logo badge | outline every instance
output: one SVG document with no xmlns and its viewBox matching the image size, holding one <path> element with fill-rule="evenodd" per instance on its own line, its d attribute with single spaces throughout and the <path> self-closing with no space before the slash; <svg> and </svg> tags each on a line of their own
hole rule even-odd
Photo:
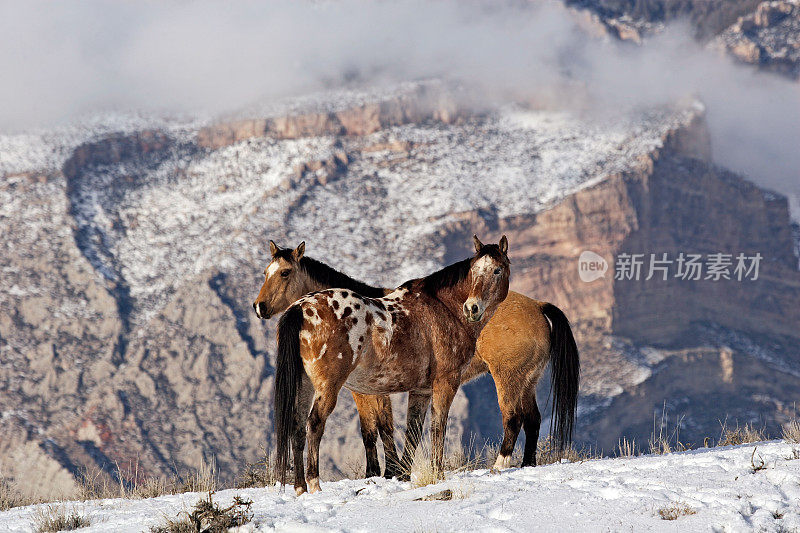
<svg viewBox="0 0 800 533">
<path fill-rule="evenodd" d="M 578 263 L 578 273 L 581 280 L 588 283 L 604 277 L 608 269 L 608 263 L 603 257 L 596 253 L 588 250 L 581 253 Z"/>
</svg>

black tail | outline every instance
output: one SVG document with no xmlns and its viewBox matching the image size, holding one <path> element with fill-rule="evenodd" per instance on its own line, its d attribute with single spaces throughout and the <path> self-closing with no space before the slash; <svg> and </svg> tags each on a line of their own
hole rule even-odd
<svg viewBox="0 0 800 533">
<path fill-rule="evenodd" d="M 276 371 L 274 399 L 276 437 L 277 441 L 276 470 L 281 483 L 285 485 L 291 450 L 290 444 L 294 427 L 294 423 L 297 410 L 296 399 L 299 386 L 302 378 L 303 368 L 300 353 L 299 334 L 303 324 L 302 308 L 298 305 L 293 305 L 284 313 L 279 322 L 278 329 L 278 352 L 276 364 Z"/>
<path fill-rule="evenodd" d="M 579 384 L 580 365 L 578 349 L 568 320 L 561 309 L 547 302 L 542 308 L 542 313 L 551 321 L 550 346 L 551 380 L 552 394 L 552 411 L 550 429 L 550 433 L 561 451 L 571 442 L 576 410 Z"/>
</svg>

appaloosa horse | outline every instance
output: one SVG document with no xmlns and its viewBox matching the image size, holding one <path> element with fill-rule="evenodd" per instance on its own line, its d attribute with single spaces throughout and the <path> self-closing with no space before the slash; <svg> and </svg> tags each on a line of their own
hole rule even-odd
<svg viewBox="0 0 800 533">
<path fill-rule="evenodd" d="M 346 289 L 330 289 L 304 296 L 290 307 L 279 320 L 275 391 L 275 408 L 277 451 L 276 465 L 281 481 L 285 483 L 289 460 L 291 439 L 295 470 L 295 489 L 297 493 L 319 490 L 319 447 L 326 420 L 335 406 L 339 390 L 344 386 L 361 394 L 380 395 L 409 391 L 406 451 L 415 448 L 409 444 L 410 434 L 420 433 L 429 402 L 432 410 L 431 437 L 432 459 L 436 472 L 442 472 L 445 430 L 450 405 L 461 382 L 461 375 L 472 359 L 480 332 L 508 293 L 510 267 L 507 255 L 507 240 L 504 235 L 499 245 L 483 245 L 475 236 L 476 254 L 426 277 L 408 281 L 383 298 L 370 298 Z M 302 467 L 306 431 L 308 442 L 308 486 Z"/>
<path fill-rule="evenodd" d="M 496 385 L 504 429 L 504 436 L 495 465 L 496 469 L 508 467 L 519 432 L 524 429 L 526 437 L 522 466 L 535 465 L 541 417 L 536 400 L 536 387 L 549 360 L 551 367 L 552 407 L 551 432 L 560 448 L 570 442 L 576 407 L 579 376 L 579 354 L 569 323 L 562 311 L 552 304 L 535 300 L 515 292 L 510 292 L 479 336 L 476 354 L 461 380 L 465 382 L 489 371 Z M 264 319 L 281 312 L 304 294 L 335 287 L 349 289 L 366 296 L 379 297 L 393 290 L 373 287 L 342 274 L 331 267 L 304 255 L 305 244 L 301 243 L 296 249 L 283 249 L 270 240 L 271 261 L 265 271 L 266 279 L 253 305 L 258 316 Z M 411 464 L 400 467 L 394 441 L 391 402 L 388 396 L 361 395 L 352 390 L 360 418 L 362 435 L 366 453 L 366 477 L 380 476 L 377 448 L 378 434 L 383 442 L 386 460 L 385 477 L 400 476 Z M 410 450 L 406 450 L 403 458 L 414 458 Z"/>
</svg>

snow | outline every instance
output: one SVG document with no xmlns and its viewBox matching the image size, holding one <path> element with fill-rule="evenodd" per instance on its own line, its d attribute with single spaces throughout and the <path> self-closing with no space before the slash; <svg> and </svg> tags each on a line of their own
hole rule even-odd
<svg viewBox="0 0 800 533">
<path fill-rule="evenodd" d="M 276 488 L 227 490 L 214 494 L 215 501 L 226 505 L 237 493 L 253 501 L 254 521 L 240 531 L 583 531 L 783 531 L 800 529 L 800 510 L 796 504 L 800 495 L 800 445 L 774 441 L 730 447 L 706 449 L 664 455 L 594 460 L 521 469 L 516 467 L 499 473 L 482 470 L 452 474 L 438 484 L 415 488 L 410 483 L 377 478 L 322 483 L 322 492 L 296 497 L 290 486 L 283 493 Z M 62 504 L 88 516 L 93 524 L 82 531 L 139 532 L 193 507 L 201 495 L 194 493 L 143 500 L 105 500 Z M 0 532 L 32 532 L 31 516 L 36 506 L 0 512 Z M 670 521 L 661 519 L 658 509 L 678 503 L 696 512 Z M 449 501 L 415 501 L 449 488 L 454 498 Z M 754 471 L 753 464 L 760 465 L 763 460 L 764 469 Z"/>
</svg>

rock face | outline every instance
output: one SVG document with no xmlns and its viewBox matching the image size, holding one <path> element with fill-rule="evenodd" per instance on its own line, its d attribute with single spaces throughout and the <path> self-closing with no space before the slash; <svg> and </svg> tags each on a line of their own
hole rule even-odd
<svg viewBox="0 0 800 533">
<path fill-rule="evenodd" d="M 800 78 L 800 3 L 795 0 L 769 1 L 760 3 L 755 11 L 738 19 L 738 21 L 720 35 L 717 41 L 738 59 L 746 63 L 757 65 L 763 68 L 786 75 L 795 79 Z"/>
<path fill-rule="evenodd" d="M 559 114 L 514 110 L 474 116 L 426 99 L 414 90 L 419 106 L 404 96 L 209 126 L 189 134 L 149 129 L 101 136 L 76 145 L 56 169 L 6 174 L 0 182 L 4 290 L 0 295 L 0 394 L 3 433 L 0 437 L 0 470 L 32 492 L 69 493 L 87 467 L 115 476 L 115 465 L 137 461 L 144 475 L 182 473 L 214 458 L 224 482 L 271 445 L 275 326 L 257 321 L 249 305 L 261 282 L 269 237 L 284 245 L 307 239 L 309 254 L 374 284 L 393 285 L 466 255 L 473 231 L 488 238 L 509 234 L 514 272 L 513 288 L 562 307 L 574 323 L 584 362 L 578 438 L 610 450 L 621 435 L 647 440 L 655 409 L 684 416 L 690 437 L 716 434 L 716 419 L 763 420 L 773 429 L 798 393 L 790 377 L 800 372 L 797 359 L 800 283 L 786 202 L 709 163 L 710 149 L 701 111 L 671 109 L 600 127 Z M 613 258 L 623 253 L 762 253 L 759 281 L 615 281 Z M 501 429 L 489 377 L 464 387 L 454 402 L 448 433 L 451 444 L 498 437 Z M 349 394 L 343 392 L 323 440 L 324 469 L 329 478 L 363 469 L 360 432 Z M 578 258 L 583 250 L 595 251 L 611 264 L 605 277 L 587 284 L 578 277 Z M 401 401 L 395 405 L 399 429 L 404 421 Z"/>
<path fill-rule="evenodd" d="M 705 40 L 717 34 L 735 22 L 737 18 L 748 14 L 759 4 L 759 0 L 565 0 L 566 5 L 592 10 L 609 27 L 612 34 L 620 38 L 638 40 L 641 33 L 649 31 L 655 25 L 683 18 L 689 19 L 696 30 L 698 37 Z"/>
<path fill-rule="evenodd" d="M 202 147 L 219 148 L 247 139 L 264 136 L 279 139 L 295 139 L 304 137 L 329 135 L 364 136 L 392 126 L 430 121 L 453 123 L 462 113 L 455 100 L 436 88 L 432 89 L 423 85 L 410 92 L 390 97 L 380 102 L 369 102 L 338 110 L 304 113 L 257 119 L 236 120 L 202 128 L 198 133 L 197 142 Z"/>
</svg>

